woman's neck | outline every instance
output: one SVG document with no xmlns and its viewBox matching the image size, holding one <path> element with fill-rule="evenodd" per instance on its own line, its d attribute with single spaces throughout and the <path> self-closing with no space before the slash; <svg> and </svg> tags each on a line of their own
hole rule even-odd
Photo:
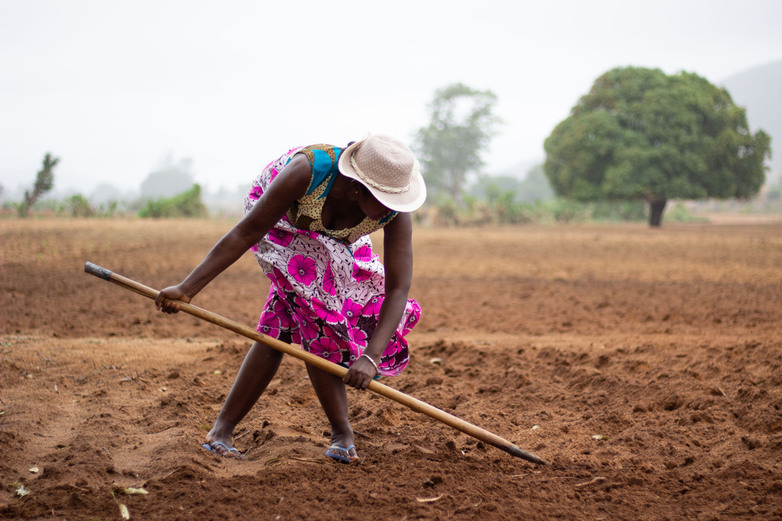
<svg viewBox="0 0 782 521">
<path fill-rule="evenodd" d="M 361 223 L 365 217 L 359 205 L 358 200 L 353 191 L 354 187 L 352 181 L 338 173 L 337 176 L 323 206 L 321 214 L 321 220 L 323 224 L 327 229 L 336 230 L 351 228 Z"/>
</svg>

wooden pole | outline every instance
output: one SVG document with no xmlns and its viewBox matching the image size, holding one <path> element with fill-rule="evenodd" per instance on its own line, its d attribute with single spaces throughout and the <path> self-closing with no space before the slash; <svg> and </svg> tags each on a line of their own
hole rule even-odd
<svg viewBox="0 0 782 521">
<path fill-rule="evenodd" d="M 534 454 L 523 450 L 503 438 L 437 408 L 429 404 L 376 381 L 369 383 L 368 389 L 408 407 L 414 411 L 422 413 L 455 429 L 498 448 L 512 455 L 537 464 L 546 464 L 543 460 Z M 263 334 L 249 327 L 188 303 L 176 301 L 182 311 L 264 344 L 340 377 L 344 377 L 348 369 L 305 351 L 298 347 Z M 159 295 L 158 291 L 87 261 L 84 271 L 154 300 Z"/>
</svg>

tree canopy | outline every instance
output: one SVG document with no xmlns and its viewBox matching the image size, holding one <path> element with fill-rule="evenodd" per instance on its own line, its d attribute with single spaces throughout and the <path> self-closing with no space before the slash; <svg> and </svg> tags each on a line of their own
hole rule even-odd
<svg viewBox="0 0 782 521">
<path fill-rule="evenodd" d="M 659 226 L 667 199 L 746 198 L 757 194 L 765 179 L 764 159 L 770 154 L 770 137 L 760 129 L 753 135 L 749 130 L 744 108 L 735 105 L 729 93 L 695 74 L 684 72 L 669 76 L 658 69 L 626 67 L 611 70 L 597 79 L 589 92 L 580 99 L 568 118 L 558 124 L 544 143 L 546 153 L 545 172 L 557 195 L 583 201 L 606 199 L 625 200 L 640 199 L 650 203 L 650 225 Z"/>
<path fill-rule="evenodd" d="M 461 198 L 468 174 L 478 172 L 483 165 L 482 153 L 494 134 L 494 128 L 499 120 L 493 113 L 497 98 L 495 94 L 489 90 L 482 91 L 473 89 L 461 83 L 456 83 L 437 90 L 433 100 L 429 105 L 430 115 L 430 124 L 417 132 L 415 148 L 421 163 L 428 191 L 436 197 L 441 194 L 449 196 L 456 200 Z"/>
</svg>

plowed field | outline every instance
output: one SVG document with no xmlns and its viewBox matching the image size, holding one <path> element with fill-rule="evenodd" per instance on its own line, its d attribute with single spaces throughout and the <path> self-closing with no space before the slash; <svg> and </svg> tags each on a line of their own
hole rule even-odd
<svg viewBox="0 0 782 521">
<path fill-rule="evenodd" d="M 697 520 L 782 519 L 782 225 L 666 224 L 658 231 L 642 225 L 574 226 L 415 230 L 415 277 L 411 294 L 424 308 L 421 322 L 409 337 L 413 361 L 403 375 L 383 382 L 505 438 L 547 461 L 543 467 L 520 460 L 373 393 L 348 390 L 361 465 L 344 466 L 322 457 L 329 440 L 328 425 L 301 362 L 287 357 L 272 385 L 236 431 L 235 445 L 248 456 L 243 461 L 215 457 L 199 447 L 231 384 L 251 341 L 188 315 L 155 313 L 152 301 L 84 273 L 86 260 L 158 289 L 180 281 L 232 224 L 226 221 L 0 220 L 0 284 L 0 517 L 7 519 L 121 519 L 120 504 L 126 505 L 132 519 L 364 520 L 368 519 Z M 269 285 L 249 253 L 204 290 L 192 303 L 245 324 L 255 325 Z M 122 487 L 145 488 L 146 495 L 123 495 Z"/>
</svg>

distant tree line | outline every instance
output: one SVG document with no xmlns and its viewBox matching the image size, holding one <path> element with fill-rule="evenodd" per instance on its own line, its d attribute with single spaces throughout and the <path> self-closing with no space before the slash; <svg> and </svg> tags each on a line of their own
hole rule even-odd
<svg viewBox="0 0 782 521">
<path fill-rule="evenodd" d="M 185 217 L 200 218 L 208 216 L 207 208 L 202 199 L 201 186 L 193 182 L 193 177 L 189 170 L 192 163 L 189 159 L 181 161 L 175 165 L 169 158 L 161 168 L 151 173 L 142 184 L 142 198 L 131 206 L 130 210 L 142 217 L 156 218 L 171 217 Z M 43 160 L 43 166 L 37 174 L 33 187 L 25 192 L 23 201 L 13 205 L 19 217 L 28 217 L 31 209 L 36 205 L 41 205 L 40 198 L 54 187 L 54 168 L 61 160 L 47 153 Z M 74 217 L 112 217 L 119 209 L 119 200 L 109 200 L 98 206 L 93 205 L 83 194 L 73 194 L 61 202 L 46 206 L 59 214 L 64 214 Z M 162 193 L 170 196 L 153 196 Z"/>
<path fill-rule="evenodd" d="M 575 209 L 578 203 L 596 203 L 586 212 L 597 217 L 608 208 L 614 208 L 619 216 L 636 218 L 644 203 L 649 207 L 644 211 L 650 225 L 659 227 L 668 200 L 748 198 L 757 195 L 765 180 L 765 161 L 770 155 L 770 137 L 762 130 L 750 133 L 744 108 L 734 104 L 729 93 L 695 74 L 684 72 L 670 76 L 657 69 L 626 67 L 613 69 L 598 78 L 589 92 L 580 99 L 568 118 L 557 125 L 545 142 L 546 158 L 543 171 L 555 196 L 570 202 L 556 203 L 563 208 Z M 520 222 L 530 215 L 530 209 L 522 210 L 509 179 L 480 177 L 479 193 L 464 190 L 470 175 L 479 176 L 485 152 L 500 120 L 493 113 L 497 98 L 492 92 L 475 90 L 462 84 L 453 84 L 437 91 L 430 105 L 430 123 L 416 133 L 416 146 L 430 193 L 429 208 L 454 220 L 459 213 L 463 221 L 478 208 L 498 222 Z M 538 202 L 550 195 L 541 191 Z M 529 174 L 540 176 L 540 170 Z"/>
<path fill-rule="evenodd" d="M 448 224 L 491 224 L 590 219 L 647 219 L 651 226 L 659 226 L 668 200 L 747 199 L 758 194 L 765 181 L 765 161 L 770 155 L 770 137 L 762 130 L 750 133 L 744 108 L 735 105 L 729 93 L 695 74 L 683 72 L 670 76 L 657 69 L 626 67 L 609 70 L 600 77 L 545 140 L 545 163 L 526 172 L 526 177 L 491 177 L 483 174 L 484 156 L 502 120 L 495 114 L 497 97 L 491 90 L 478 90 L 458 82 L 436 90 L 429 107 L 429 123 L 417 131 L 413 147 L 420 162 L 429 193 L 426 207 L 415 219 Z M 170 157 L 141 184 L 142 197 L 134 208 L 141 217 L 202 217 L 207 215 L 201 187 L 193 182 L 190 159 L 174 162 Z M 33 186 L 15 207 L 22 218 L 54 184 L 54 169 L 60 160 L 47 153 Z M 117 208 L 116 200 L 96 209 L 79 193 L 65 201 L 70 214 L 79 218 L 112 214 Z M 686 218 L 686 207 L 678 205 L 673 218 Z M 771 187 L 765 197 L 771 202 L 779 191 Z"/>
</svg>

